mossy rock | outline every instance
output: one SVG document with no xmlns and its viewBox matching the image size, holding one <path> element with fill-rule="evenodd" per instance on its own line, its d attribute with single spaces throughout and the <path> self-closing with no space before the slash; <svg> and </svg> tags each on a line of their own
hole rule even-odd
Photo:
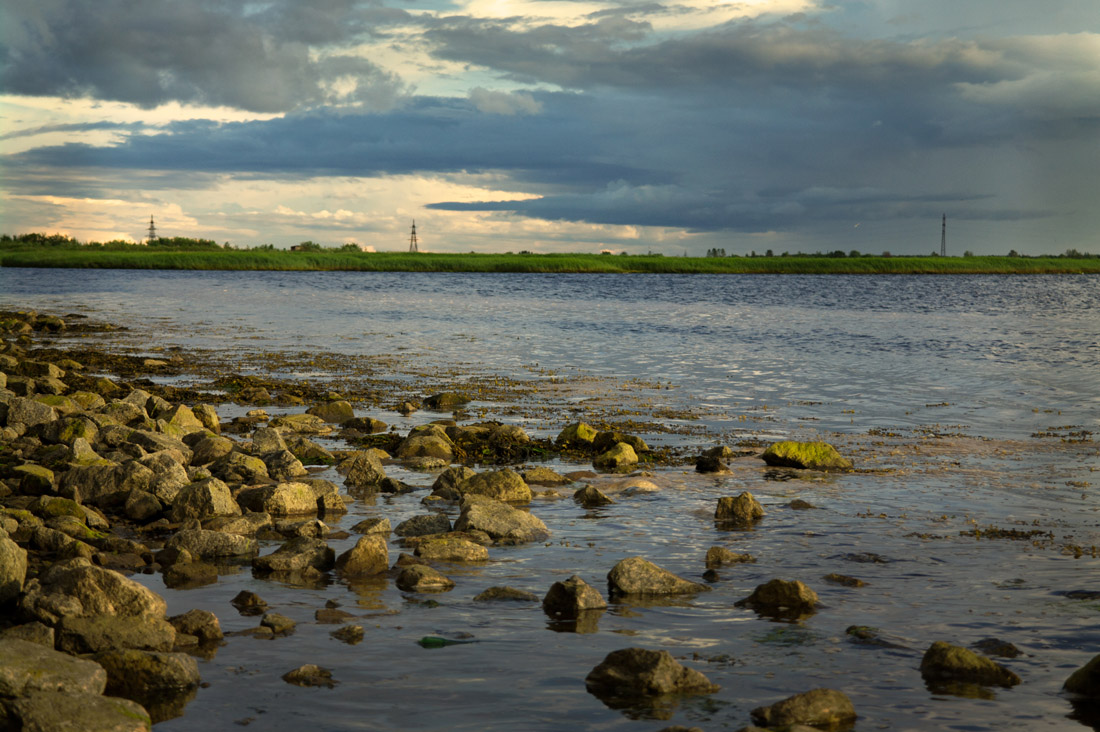
<svg viewBox="0 0 1100 732">
<path fill-rule="evenodd" d="M 60 516 L 71 516 L 85 523 L 86 519 L 86 513 L 79 503 L 70 499 L 60 497 L 42 496 L 30 504 L 29 508 L 34 514 L 44 518 L 50 518 Z"/>
<path fill-rule="evenodd" d="M 565 446 L 578 447 L 591 447 L 599 432 L 594 427 L 582 422 L 578 422 L 565 427 L 559 434 L 555 440 L 557 444 Z"/>
<path fill-rule="evenodd" d="M 43 466 L 31 463 L 27 463 L 16 467 L 12 471 L 13 476 L 19 478 L 20 492 L 31 495 L 39 495 L 52 492 L 55 478 L 53 471 Z"/>
<path fill-rule="evenodd" d="M 824 442 L 807 442 L 783 441 L 772 445 L 763 453 L 762 458 L 768 465 L 817 470 L 850 470 L 854 467 L 849 460 L 841 456 L 832 445 Z"/>
</svg>

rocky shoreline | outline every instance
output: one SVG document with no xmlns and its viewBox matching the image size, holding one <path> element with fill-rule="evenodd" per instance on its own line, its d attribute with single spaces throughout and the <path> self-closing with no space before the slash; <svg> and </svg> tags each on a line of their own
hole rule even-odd
<svg viewBox="0 0 1100 732">
<path fill-rule="evenodd" d="M 577 422 L 564 426 L 554 439 L 534 439 L 519 426 L 475 420 L 462 412 L 470 398 L 453 390 L 392 404 L 395 411 L 453 411 L 456 418 L 423 423 L 402 434 L 376 419 L 356 416 L 349 396 L 297 381 L 231 374 L 222 378 L 223 394 L 168 386 L 140 375 L 170 372 L 183 360 L 125 357 L 92 348 L 62 351 L 40 341 L 42 335 L 108 328 L 30 312 L 0 313 L 0 610 L 0 729 L 140 730 L 182 714 L 202 685 L 197 658 L 212 658 L 224 638 L 218 617 L 204 609 L 168 616 L 165 599 L 132 578 L 135 573 L 160 573 L 170 589 L 216 584 L 220 564 L 247 566 L 253 574 L 304 588 L 329 576 L 347 582 L 374 577 L 410 593 L 443 593 L 455 585 L 435 564 L 485 562 L 490 548 L 545 541 L 551 532 L 528 506 L 534 500 L 571 498 L 585 508 L 605 505 L 623 494 L 656 490 L 645 468 L 686 462 L 672 451 L 653 449 L 636 435 Z M 579 682 L 611 708 L 674 695 L 712 694 L 718 687 L 662 650 L 626 648 L 611 654 Z M 754 459 L 783 470 L 850 471 L 853 464 L 828 444 L 785 442 L 718 447 L 688 458 L 697 472 L 721 474 L 731 459 Z M 769 729 L 850 728 L 858 712 L 838 689 L 815 689 L 752 711 L 752 721 Z M 362 496 L 406 494 L 416 489 L 387 474 L 389 465 L 436 475 L 420 514 L 391 527 L 387 518 L 361 521 L 345 533 L 326 524 Z M 1022 682 L 1018 675 L 982 654 L 937 641 L 924 656 L 920 671 L 929 684 L 1010 686 Z M 679 577 L 641 556 L 618 561 L 608 574 L 608 596 L 657 597 L 708 592 L 711 586 Z M 565 629 L 582 629 L 608 605 L 601 591 L 574 576 L 552 585 L 540 602 L 546 615 Z M 803 583 L 775 578 L 738 603 L 766 617 L 791 619 L 814 613 L 818 595 Z M 294 621 L 268 608 L 261 596 L 242 592 L 233 603 L 238 612 L 260 618 L 246 634 L 273 638 L 293 632 Z M 715 525 L 746 526 L 760 520 L 764 510 L 750 493 L 720 498 L 714 512 Z M 1065 690 L 1089 705 L 1100 699 L 1100 655 L 1067 680 Z M 308 663 L 282 676 L 289 685 L 331 687 L 341 681 L 325 668 Z M 363 639 L 363 627 L 337 606 L 316 611 L 340 626 L 332 635 L 347 644 Z M 707 572 L 754 558 L 715 546 L 707 554 Z M 540 598 L 502 585 L 486 591 L 481 601 Z M 563 474 L 528 462 L 553 455 L 579 468 Z M 230 420 L 220 417 L 218 400 L 253 407 Z M 338 556 L 329 541 L 360 537 Z M 343 484 L 313 475 L 335 465 Z M 271 415 L 263 407 L 275 403 L 301 412 Z M 320 436 L 345 443 L 347 449 L 329 449 L 317 441 Z M 871 630 L 856 630 L 867 643 L 882 642 Z M 458 643 L 463 639 L 423 638 L 421 644 Z M 263 542 L 281 544 L 273 553 L 259 554 Z M 433 506 L 457 507 L 454 521 Z M 390 557 L 391 533 L 401 552 Z M 371 393 L 375 401 L 394 395 Z"/>
</svg>

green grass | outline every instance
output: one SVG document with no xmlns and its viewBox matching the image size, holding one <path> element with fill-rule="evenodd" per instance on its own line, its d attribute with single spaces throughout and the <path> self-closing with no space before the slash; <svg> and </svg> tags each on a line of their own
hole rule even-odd
<svg viewBox="0 0 1100 732">
<path fill-rule="evenodd" d="M 1031 274 L 1100 273 L 1100 258 L 976 256 L 969 257 L 897 256 L 826 257 L 822 256 L 756 257 L 667 257 L 647 255 L 630 256 L 587 254 L 483 254 L 411 253 L 398 252 L 364 253 L 338 249 L 297 252 L 270 249 L 236 250 L 230 249 L 168 250 L 139 247 L 116 249 L 11 245 L 0 247 L 0 267 L 209 270 L 258 270 L 572 273 L 798 274 Z"/>
</svg>

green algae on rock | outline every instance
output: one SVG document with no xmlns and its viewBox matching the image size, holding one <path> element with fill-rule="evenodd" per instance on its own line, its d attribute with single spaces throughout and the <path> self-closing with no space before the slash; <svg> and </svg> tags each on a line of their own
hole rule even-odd
<svg viewBox="0 0 1100 732">
<path fill-rule="evenodd" d="M 830 471 L 828 470 L 844 471 L 853 469 L 852 462 L 841 456 L 832 445 L 824 442 L 807 442 L 783 441 L 770 445 L 761 457 L 769 465 L 775 466 Z"/>
</svg>

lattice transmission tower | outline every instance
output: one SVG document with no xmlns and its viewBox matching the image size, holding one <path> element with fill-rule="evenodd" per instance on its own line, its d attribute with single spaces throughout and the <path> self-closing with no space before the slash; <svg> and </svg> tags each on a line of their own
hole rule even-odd
<svg viewBox="0 0 1100 732">
<path fill-rule="evenodd" d="M 941 256 L 946 256 L 946 214 L 944 213 L 943 215 L 941 233 L 941 248 L 940 252 Z"/>
<path fill-rule="evenodd" d="M 416 253 L 419 251 L 418 246 L 418 239 L 416 229 L 415 221 L 413 221 L 411 231 L 409 242 L 409 253 Z"/>
<path fill-rule="evenodd" d="M 158 237 L 156 231 L 154 220 L 151 214 L 149 223 L 148 234 L 147 238 L 149 241 L 156 240 Z"/>
</svg>

